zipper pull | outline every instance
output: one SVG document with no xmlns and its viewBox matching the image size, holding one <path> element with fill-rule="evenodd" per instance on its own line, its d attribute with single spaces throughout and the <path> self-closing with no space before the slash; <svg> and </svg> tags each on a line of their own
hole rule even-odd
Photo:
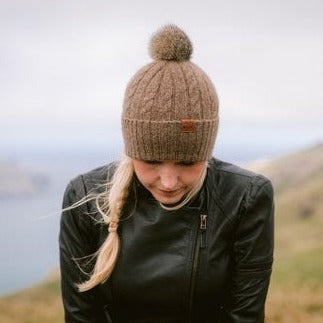
<svg viewBox="0 0 323 323">
<path fill-rule="evenodd" d="M 200 217 L 200 230 L 201 236 L 200 234 L 201 239 L 200 244 L 200 248 L 205 248 L 206 243 L 205 238 L 205 234 L 207 223 L 207 215 L 205 214 L 201 214 Z"/>
</svg>

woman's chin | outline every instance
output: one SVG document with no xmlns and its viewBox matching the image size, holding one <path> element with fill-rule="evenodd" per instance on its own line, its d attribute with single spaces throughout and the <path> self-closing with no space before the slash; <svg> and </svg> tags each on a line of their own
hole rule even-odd
<svg viewBox="0 0 323 323">
<path fill-rule="evenodd" d="M 168 206 L 174 205 L 180 202 L 182 199 L 185 193 L 179 192 L 175 194 L 165 193 L 157 193 L 153 194 L 154 198 L 159 202 L 165 205 L 170 205 Z"/>
</svg>

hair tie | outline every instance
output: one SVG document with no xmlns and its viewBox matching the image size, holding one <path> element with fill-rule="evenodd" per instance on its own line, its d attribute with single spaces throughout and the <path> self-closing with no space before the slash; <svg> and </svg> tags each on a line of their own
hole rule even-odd
<svg viewBox="0 0 323 323">
<path fill-rule="evenodd" d="M 110 233 L 115 232 L 117 231 L 118 225 L 118 221 L 110 221 L 109 224 L 108 232 Z"/>
</svg>

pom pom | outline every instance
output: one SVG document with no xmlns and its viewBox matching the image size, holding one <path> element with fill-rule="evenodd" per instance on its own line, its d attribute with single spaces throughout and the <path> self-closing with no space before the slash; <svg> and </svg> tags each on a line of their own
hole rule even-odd
<svg viewBox="0 0 323 323">
<path fill-rule="evenodd" d="M 150 55 L 153 59 L 158 60 L 165 60 L 182 61 L 189 60 L 191 56 L 192 52 L 192 45 L 190 40 L 186 34 L 179 28 L 175 25 L 166 25 L 166 26 L 157 31 L 152 37 L 150 43 L 149 49 Z"/>
</svg>

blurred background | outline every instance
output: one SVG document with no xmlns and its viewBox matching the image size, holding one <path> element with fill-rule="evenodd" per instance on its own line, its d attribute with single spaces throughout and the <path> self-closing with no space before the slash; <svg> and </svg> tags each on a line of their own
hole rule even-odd
<svg viewBox="0 0 323 323">
<path fill-rule="evenodd" d="M 0 0 L 0 204 L 0 322 L 59 322 L 63 320 L 58 281 L 58 233 L 61 203 L 65 187 L 70 179 L 81 173 L 120 157 L 122 153 L 120 117 L 124 91 L 128 81 L 138 69 L 149 62 L 148 42 L 152 33 L 167 23 L 175 23 L 189 35 L 194 47 L 192 61 L 200 66 L 214 82 L 220 99 L 220 128 L 214 154 L 218 158 L 239 164 L 265 174 L 273 180 L 276 191 L 276 251 L 274 272 L 267 303 L 267 322 L 323 322 L 323 90 L 323 4 L 320 0 L 226 1 L 162 1 L 46 0 Z"/>
</svg>

